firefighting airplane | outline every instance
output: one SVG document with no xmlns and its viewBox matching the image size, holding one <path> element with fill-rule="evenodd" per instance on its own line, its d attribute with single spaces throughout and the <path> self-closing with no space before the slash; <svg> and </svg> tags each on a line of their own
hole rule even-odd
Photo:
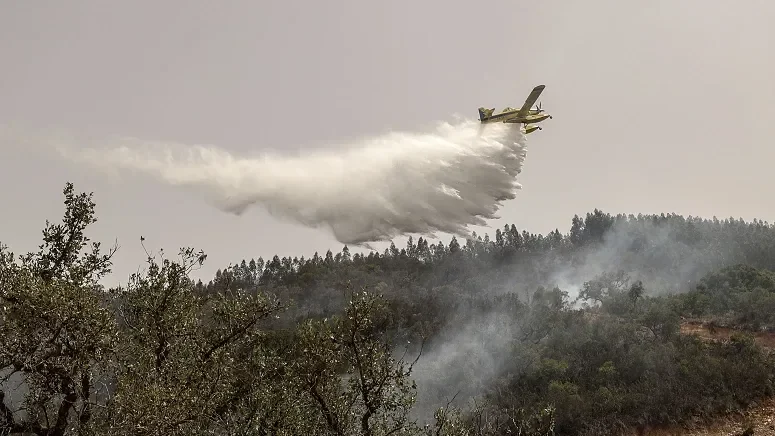
<svg viewBox="0 0 775 436">
<path fill-rule="evenodd" d="M 481 124 L 497 122 L 510 123 L 522 123 L 526 135 L 536 130 L 541 130 L 541 126 L 531 125 L 531 123 L 538 123 L 548 118 L 551 119 L 551 115 L 543 111 L 540 104 L 535 109 L 531 109 L 544 89 L 546 85 L 540 85 L 535 87 L 529 95 L 520 109 L 506 107 L 501 113 L 493 115 L 494 109 L 486 109 L 483 107 L 478 108 Z"/>
</svg>

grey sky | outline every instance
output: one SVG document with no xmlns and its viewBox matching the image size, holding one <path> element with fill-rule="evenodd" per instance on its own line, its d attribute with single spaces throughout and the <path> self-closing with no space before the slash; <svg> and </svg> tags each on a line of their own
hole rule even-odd
<svg viewBox="0 0 775 436">
<path fill-rule="evenodd" d="M 518 106 L 535 84 L 546 84 L 542 106 L 555 115 L 542 131 L 531 135 L 518 198 L 506 204 L 494 226 L 512 223 L 532 231 L 568 230 L 572 215 L 600 208 L 613 213 L 668 212 L 705 216 L 759 218 L 775 222 L 775 186 L 771 181 L 775 127 L 775 32 L 771 25 L 775 4 L 770 1 L 605 1 L 481 2 L 445 1 L 213 2 L 201 0 L 112 2 L 75 0 L 67 2 L 4 2 L 0 7 L 0 124 L 17 124 L 33 130 L 54 128 L 96 138 L 118 134 L 152 140 L 215 144 L 238 154 L 267 147 L 289 151 L 396 130 L 427 130 L 437 121 L 458 114 L 475 117 L 477 107 Z M 94 191 L 100 219 L 92 235 L 107 244 L 117 237 L 121 246 L 116 271 L 121 281 L 144 260 L 138 237 L 144 235 L 151 249 L 195 246 L 209 252 L 207 273 L 245 257 L 309 254 L 342 248 L 328 233 L 278 221 L 255 209 L 240 218 L 215 210 L 194 194 L 130 174 L 118 181 L 6 142 L 0 162 L 1 240 L 19 253 L 35 249 L 45 218 L 56 219 L 62 214 L 61 189 L 68 179 L 80 190 Z M 299 119 L 292 116 L 301 109 L 314 115 Z"/>
</svg>

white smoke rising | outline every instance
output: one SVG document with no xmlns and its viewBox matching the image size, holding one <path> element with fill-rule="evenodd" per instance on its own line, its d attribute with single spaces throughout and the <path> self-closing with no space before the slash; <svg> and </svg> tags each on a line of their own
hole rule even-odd
<svg viewBox="0 0 775 436">
<path fill-rule="evenodd" d="M 516 368 L 520 362 L 514 361 L 515 355 L 512 345 L 518 332 L 512 313 L 505 314 L 494 311 L 486 315 L 469 318 L 467 313 L 462 313 L 445 327 L 444 340 L 432 347 L 423 354 L 413 369 L 412 378 L 418 385 L 418 392 L 415 405 L 412 409 L 412 416 L 422 421 L 430 422 L 434 412 L 440 407 L 444 407 L 448 402 L 457 407 L 470 405 L 471 400 L 475 400 L 502 372 L 508 363 Z"/>
<path fill-rule="evenodd" d="M 310 227 L 328 226 L 338 241 L 348 244 L 361 245 L 412 233 L 430 236 L 439 231 L 469 237 L 468 225 L 485 225 L 485 220 L 494 218 L 503 201 L 513 199 L 521 185 L 514 179 L 520 172 L 526 155 L 525 138 L 519 126 L 499 123 L 482 125 L 477 121 L 466 120 L 454 124 L 442 123 L 431 133 L 392 133 L 344 145 L 338 149 L 303 153 L 298 156 L 263 155 L 254 157 L 238 157 L 216 147 L 124 139 L 117 140 L 107 149 L 90 148 L 73 150 L 60 146 L 59 151 L 69 158 L 107 170 L 139 170 L 170 184 L 193 188 L 203 193 L 210 202 L 224 211 L 241 214 L 250 206 L 261 206 L 274 216 L 295 221 Z"/>
</svg>

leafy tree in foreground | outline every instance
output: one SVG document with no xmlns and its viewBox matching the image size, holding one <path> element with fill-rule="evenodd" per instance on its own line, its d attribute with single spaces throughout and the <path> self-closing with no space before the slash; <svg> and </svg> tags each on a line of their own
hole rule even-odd
<svg viewBox="0 0 775 436">
<path fill-rule="evenodd" d="M 16 257 L 4 247 L 0 247 L 0 365 L 5 381 L 0 396 L 0 429 L 8 433 L 29 432 L 42 435 L 64 435 L 74 428 L 89 426 L 94 412 L 94 397 L 101 392 L 101 384 L 107 362 L 116 344 L 115 323 L 98 280 L 110 272 L 112 251 L 101 255 L 99 242 L 90 244 L 83 230 L 96 221 L 91 195 L 73 193 L 73 185 L 68 183 L 64 190 L 66 211 L 62 224 L 46 223 L 39 252 Z M 8 387 L 14 384 L 19 386 L 11 397 L 7 395 Z M 27 391 L 22 399 L 17 393 Z"/>
<path fill-rule="evenodd" d="M 149 255 L 147 273 L 132 275 L 127 286 L 112 291 L 120 325 L 117 352 L 121 364 L 115 368 L 116 388 L 101 421 L 101 431 L 114 434 L 195 434 L 234 423 L 228 415 L 256 398 L 255 382 L 274 377 L 276 361 L 261 352 L 264 338 L 260 323 L 281 310 L 279 302 L 265 295 L 239 292 L 203 296 L 195 294 L 195 284 L 189 277 L 190 270 L 204 261 L 203 253 L 196 253 L 191 249 L 183 249 L 178 260 L 162 259 L 159 263 Z"/>
</svg>

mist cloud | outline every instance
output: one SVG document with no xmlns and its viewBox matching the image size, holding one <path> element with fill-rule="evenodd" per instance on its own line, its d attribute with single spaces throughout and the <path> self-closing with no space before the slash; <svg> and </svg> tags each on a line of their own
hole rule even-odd
<svg viewBox="0 0 775 436">
<path fill-rule="evenodd" d="M 136 170 L 169 184 L 192 188 L 201 193 L 211 204 L 226 212 L 241 214 L 251 207 L 262 207 L 275 217 L 291 220 L 310 227 L 328 227 L 340 243 L 361 245 L 412 233 L 430 236 L 439 231 L 469 237 L 468 225 L 486 225 L 485 219 L 494 219 L 503 201 L 513 199 L 521 187 L 514 178 L 521 171 L 526 152 L 525 137 L 518 125 L 496 124 L 482 125 L 477 121 L 466 120 L 455 123 L 442 123 L 431 133 L 397 132 L 353 142 L 323 151 L 303 152 L 296 156 L 266 153 L 259 156 L 240 157 L 213 146 L 190 145 L 147 141 L 131 138 L 112 140 L 106 148 L 71 148 L 60 145 L 58 150 L 67 158 L 105 170 Z"/>
</svg>

